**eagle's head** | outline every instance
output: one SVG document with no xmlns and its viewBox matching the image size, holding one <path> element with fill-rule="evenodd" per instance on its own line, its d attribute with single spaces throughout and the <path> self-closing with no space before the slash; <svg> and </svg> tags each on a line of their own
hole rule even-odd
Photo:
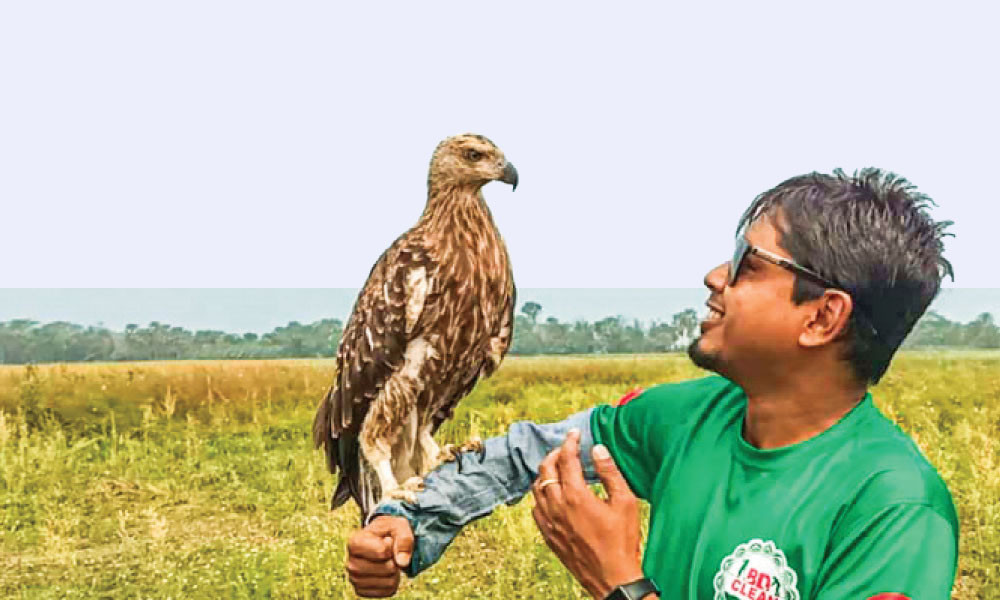
<svg viewBox="0 0 1000 600">
<path fill-rule="evenodd" d="M 515 190 L 518 182 L 518 172 L 495 144 L 484 136 L 473 134 L 464 134 L 445 139 L 436 147 L 431 160 L 428 183 L 432 186 L 436 183 L 448 182 L 460 186 L 467 186 L 477 190 L 490 181 L 497 180 L 511 184 Z"/>
</svg>

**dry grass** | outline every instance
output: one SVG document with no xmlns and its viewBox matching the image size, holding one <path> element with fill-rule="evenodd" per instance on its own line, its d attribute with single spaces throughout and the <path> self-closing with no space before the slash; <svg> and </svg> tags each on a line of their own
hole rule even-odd
<svg viewBox="0 0 1000 600">
<path fill-rule="evenodd" d="M 113 597 L 350 597 L 343 572 L 344 540 L 357 521 L 356 510 L 326 511 L 333 483 L 308 438 L 313 411 L 334 371 L 330 361 L 291 360 L 281 361 L 138 363 L 0 367 L 0 596 L 36 598 Z M 957 598 L 999 598 L 1000 558 L 1000 355 L 985 353 L 904 354 L 875 393 L 878 404 L 912 434 L 951 487 L 963 528 Z M 699 372 L 680 356 L 632 356 L 601 358 L 524 358 L 508 360 L 496 377 L 480 385 L 438 437 L 457 442 L 474 428 L 484 435 L 499 433 L 516 420 L 550 421 L 619 396 L 631 387 L 698 376 Z M 469 526 L 437 566 L 404 586 L 402 598 L 583 598 L 582 591 L 546 550 L 530 518 L 530 499 Z"/>
</svg>

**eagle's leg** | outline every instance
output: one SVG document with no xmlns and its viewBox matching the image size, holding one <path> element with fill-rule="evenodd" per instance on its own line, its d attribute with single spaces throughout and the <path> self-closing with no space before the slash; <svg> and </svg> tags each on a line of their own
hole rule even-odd
<svg viewBox="0 0 1000 600">
<path fill-rule="evenodd" d="M 376 500 L 376 504 L 380 502 L 393 490 L 400 486 L 393 472 L 391 461 L 391 445 L 385 438 L 374 438 L 362 434 L 361 441 L 361 449 L 367 461 L 373 468 L 378 478 L 382 497 Z"/>
<path fill-rule="evenodd" d="M 419 435 L 418 410 L 411 410 L 406 418 L 402 433 L 395 446 L 393 454 L 397 461 L 394 473 L 397 481 L 403 481 L 400 486 L 388 492 L 387 497 L 397 499 L 416 504 L 415 492 L 423 491 L 424 485 L 421 473 L 414 464 L 420 458 L 421 450 Z"/>
<path fill-rule="evenodd" d="M 364 508 L 370 509 L 385 499 L 391 492 L 400 486 L 392 465 L 393 449 L 406 426 L 405 412 L 401 415 L 393 391 L 399 391 L 390 379 L 390 384 L 380 393 L 371 407 L 363 423 L 359 437 L 360 447 L 365 459 L 377 476 L 380 495 L 372 506 Z"/>
<path fill-rule="evenodd" d="M 425 475 L 439 466 L 444 462 L 442 459 L 442 451 L 440 447 L 433 438 L 429 427 L 427 428 L 422 428 L 419 435 L 418 446 L 420 461 L 418 472 Z"/>
<path fill-rule="evenodd" d="M 381 490 L 379 503 L 388 498 L 398 498 L 415 503 L 413 491 L 401 489 L 398 479 L 405 479 L 414 473 L 408 468 L 417 435 L 417 397 L 423 388 L 423 383 L 420 377 L 420 369 L 425 359 L 433 354 L 433 349 L 419 337 L 408 345 L 403 368 L 388 379 L 369 409 L 362 426 L 361 447 L 366 459 L 376 472 Z"/>
<path fill-rule="evenodd" d="M 404 481 L 401 486 L 390 493 L 389 497 L 402 500 L 413 504 L 417 503 L 415 493 L 424 490 L 424 481 L 422 477 L 417 476 L 413 476 Z"/>
</svg>

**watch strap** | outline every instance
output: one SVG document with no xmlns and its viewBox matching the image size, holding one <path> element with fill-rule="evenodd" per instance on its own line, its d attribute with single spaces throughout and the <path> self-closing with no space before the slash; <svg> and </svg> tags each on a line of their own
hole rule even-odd
<svg viewBox="0 0 1000 600">
<path fill-rule="evenodd" d="M 617 586 L 606 596 L 605 600 L 639 600 L 651 593 L 655 593 L 658 598 L 660 595 L 660 591 L 653 581 L 647 578 L 643 578 L 626 584 Z"/>
</svg>

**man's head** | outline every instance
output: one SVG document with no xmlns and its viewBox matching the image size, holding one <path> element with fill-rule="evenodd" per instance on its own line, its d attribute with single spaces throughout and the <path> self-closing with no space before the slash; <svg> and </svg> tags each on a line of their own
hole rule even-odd
<svg viewBox="0 0 1000 600">
<path fill-rule="evenodd" d="M 944 229 L 951 223 L 933 221 L 926 212 L 932 201 L 900 177 L 874 169 L 866 169 L 849 177 L 839 170 L 830 175 L 814 173 L 793 178 L 758 196 L 740 219 L 736 238 L 744 237 L 750 246 L 739 266 L 726 263 L 710 271 L 704 282 L 712 292 L 708 304 L 714 310 L 702 325 L 702 335 L 690 345 L 689 354 L 695 363 L 739 382 L 817 364 L 818 356 L 836 357 L 858 383 L 876 383 L 885 372 L 895 351 L 937 294 L 944 274 L 953 276 L 950 264 L 942 257 Z M 730 270 L 739 267 L 735 282 L 730 281 Z"/>
</svg>

